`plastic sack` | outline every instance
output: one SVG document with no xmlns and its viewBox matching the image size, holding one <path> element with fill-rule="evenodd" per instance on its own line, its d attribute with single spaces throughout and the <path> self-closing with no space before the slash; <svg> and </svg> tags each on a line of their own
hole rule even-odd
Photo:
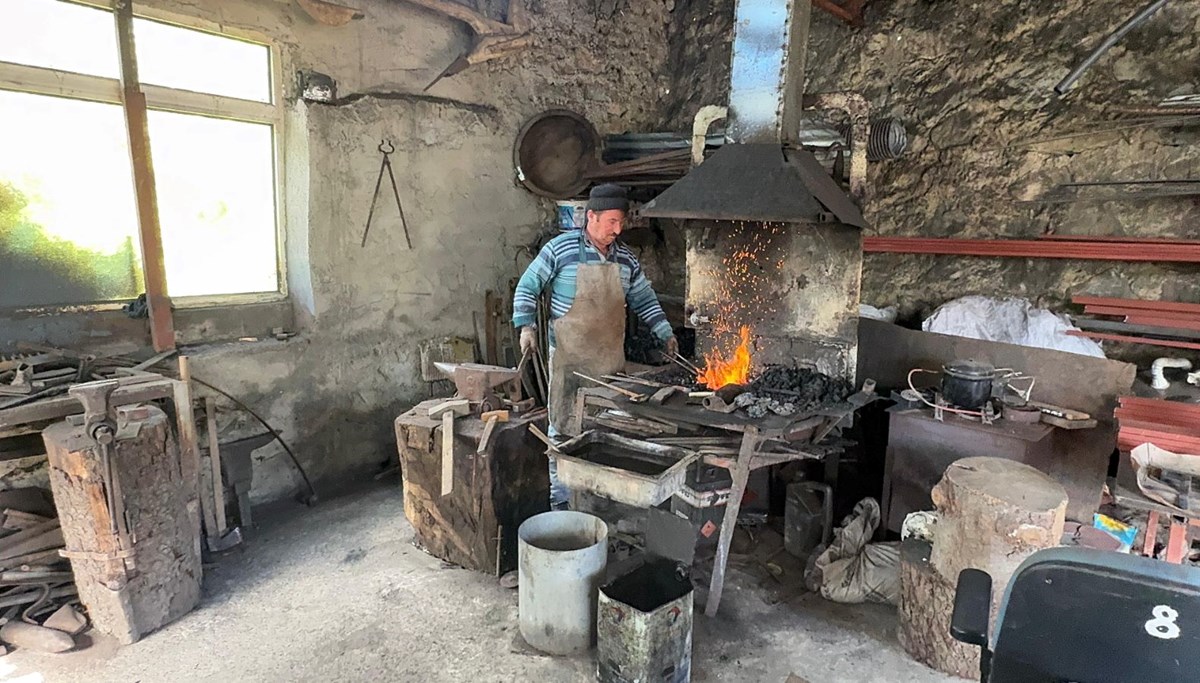
<svg viewBox="0 0 1200 683">
<path fill-rule="evenodd" d="M 1046 309 L 1035 308 L 1028 300 L 1019 298 L 999 299 L 982 296 L 966 296 L 939 306 L 922 324 L 923 331 L 1069 352 L 1105 359 L 1105 353 L 1096 342 L 1089 339 L 1067 335 L 1066 332 L 1076 330 L 1067 317 L 1058 315 Z"/>
<path fill-rule="evenodd" d="M 880 522 L 880 510 L 878 502 L 871 498 L 865 498 L 858 503 L 839 529 L 835 530 L 833 542 L 816 559 L 810 579 L 825 599 L 842 603 L 859 603 L 867 601 L 897 605 L 899 593 L 899 547 L 897 543 L 868 543 Z"/>
</svg>

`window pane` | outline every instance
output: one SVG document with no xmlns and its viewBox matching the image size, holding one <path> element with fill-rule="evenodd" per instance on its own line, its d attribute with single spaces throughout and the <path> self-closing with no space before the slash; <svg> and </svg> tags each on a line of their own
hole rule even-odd
<svg viewBox="0 0 1200 683">
<path fill-rule="evenodd" d="M 135 19 L 134 27 L 140 80 L 144 83 L 198 92 L 264 102 L 271 102 L 269 49 L 263 45 L 143 19 Z"/>
<path fill-rule="evenodd" d="M 0 0 L 0 60 L 27 65 L 111 78 L 119 78 L 119 62 L 114 20 L 111 12 L 53 0 Z"/>
<path fill-rule="evenodd" d="M 0 307 L 87 303 L 133 299 L 143 290 L 134 198 L 123 115 L 119 106 L 20 93 L 0 91 L 0 208 Z"/>
<path fill-rule="evenodd" d="M 168 289 L 172 297 L 278 291 L 272 126 L 159 111 L 151 111 L 149 117 Z"/>
</svg>

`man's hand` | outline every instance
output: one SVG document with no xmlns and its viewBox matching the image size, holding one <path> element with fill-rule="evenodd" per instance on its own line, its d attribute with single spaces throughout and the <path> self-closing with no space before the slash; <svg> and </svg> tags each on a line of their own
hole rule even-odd
<svg viewBox="0 0 1200 683">
<path fill-rule="evenodd" d="M 531 354 L 535 352 L 537 348 L 537 335 L 535 326 L 526 326 L 521 328 L 519 340 L 519 344 L 522 355 Z"/>
<path fill-rule="evenodd" d="M 679 344 L 678 339 L 674 336 L 672 336 L 664 342 L 664 350 L 667 355 L 673 357 L 679 355 Z"/>
</svg>

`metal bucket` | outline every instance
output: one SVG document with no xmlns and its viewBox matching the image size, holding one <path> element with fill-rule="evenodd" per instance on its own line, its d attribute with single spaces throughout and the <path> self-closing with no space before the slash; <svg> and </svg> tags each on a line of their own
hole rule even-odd
<svg viewBox="0 0 1200 683">
<path fill-rule="evenodd" d="M 665 559 L 654 559 L 602 587 L 599 595 L 597 673 L 600 683 L 687 683 L 690 678 L 692 639 L 692 607 L 693 591 L 686 567 Z"/>
<path fill-rule="evenodd" d="M 551 511 L 528 518 L 519 528 L 519 625 L 521 634 L 531 646 L 546 653 L 560 655 L 579 653 L 590 649 L 595 637 L 597 593 L 604 576 L 607 559 L 607 526 L 599 517 L 574 511 Z"/>
<path fill-rule="evenodd" d="M 583 200 L 561 200 L 555 202 L 557 211 L 559 229 L 562 231 L 568 231 L 576 229 L 581 229 L 586 227 L 586 221 L 587 201 Z"/>
</svg>

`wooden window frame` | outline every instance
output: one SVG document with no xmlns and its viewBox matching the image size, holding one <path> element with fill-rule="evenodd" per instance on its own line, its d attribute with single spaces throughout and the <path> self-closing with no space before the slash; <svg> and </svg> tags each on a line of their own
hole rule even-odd
<svg viewBox="0 0 1200 683">
<path fill-rule="evenodd" d="M 277 290 L 272 292 L 173 297 L 169 300 L 175 308 L 195 308 L 281 302 L 288 300 L 285 233 L 286 217 L 283 145 L 286 137 L 286 111 L 284 106 L 280 52 L 274 41 L 258 33 L 214 24 L 200 19 L 138 7 L 134 11 L 135 17 L 265 46 L 268 50 L 270 89 L 270 102 L 260 102 L 140 83 L 148 111 L 164 111 L 270 125 L 272 129 Z M 75 99 L 123 106 L 121 79 L 89 75 L 0 61 L 0 90 Z M 8 310 L 13 313 L 54 311 L 71 312 L 113 310 L 122 307 L 119 301 L 51 306 L 32 306 Z M 58 0 L 116 13 L 113 3 L 90 0 Z"/>
</svg>

